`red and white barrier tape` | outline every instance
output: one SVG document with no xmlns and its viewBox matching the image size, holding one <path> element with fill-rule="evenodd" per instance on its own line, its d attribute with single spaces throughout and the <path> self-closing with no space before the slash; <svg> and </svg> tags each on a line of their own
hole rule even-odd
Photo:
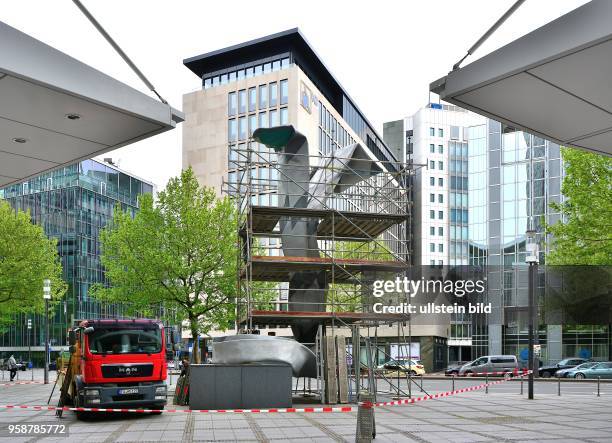
<svg viewBox="0 0 612 443">
<path fill-rule="evenodd" d="M 29 405 L 0 405 L 0 409 L 12 410 L 19 409 L 45 410 L 52 411 L 99 412 L 142 413 L 226 413 L 322 413 L 349 412 L 355 412 L 359 409 L 355 406 L 321 407 L 291 408 L 244 409 L 218 409 L 212 410 L 204 409 L 200 410 L 182 409 L 142 409 L 120 408 L 94 408 L 72 407 L 64 407 Z M 411 404 L 421 402 L 427 400 L 440 398 L 481 389 L 508 381 L 508 379 L 502 379 L 491 382 L 451 391 L 409 399 L 375 403 L 363 402 L 358 403 L 358 406 L 369 407 L 390 406 Z M 519 375 L 521 376 L 526 375 L 526 373 Z"/>
<path fill-rule="evenodd" d="M 377 402 L 370 405 L 376 407 L 383 406 L 392 406 L 410 404 L 421 402 L 427 400 L 440 398 L 454 395 L 466 392 L 473 391 L 481 389 L 507 381 L 506 379 L 496 381 L 473 386 L 466 388 L 462 388 L 457 390 L 434 394 L 420 397 L 401 400 L 392 401 L 384 402 Z M 367 403 L 363 405 L 368 406 Z"/>
<path fill-rule="evenodd" d="M 357 411 L 357 407 L 345 406 L 347 407 L 321 407 L 299 408 L 278 408 L 256 409 L 220 409 L 214 410 L 166 409 L 139 409 L 117 408 L 94 408 L 72 407 L 39 406 L 29 405 L 0 405 L 0 409 L 14 410 L 15 409 L 27 409 L 55 411 L 59 410 L 66 411 L 89 412 L 111 412 L 134 413 L 149 413 L 153 412 L 176 413 L 290 413 L 339 412 L 352 412 Z"/>
<path fill-rule="evenodd" d="M 470 377 L 475 377 L 498 376 L 503 376 L 507 375 L 516 376 L 522 376 L 527 375 L 531 372 L 528 370 L 524 370 L 520 371 L 516 369 L 512 371 L 483 372 L 472 373 L 466 373 L 465 376 Z"/>
</svg>

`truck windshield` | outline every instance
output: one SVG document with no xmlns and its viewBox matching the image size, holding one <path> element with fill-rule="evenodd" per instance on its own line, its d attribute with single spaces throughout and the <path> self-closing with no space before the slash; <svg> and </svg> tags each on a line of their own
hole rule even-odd
<svg viewBox="0 0 612 443">
<path fill-rule="evenodd" d="M 146 353 L 157 353 L 161 351 L 161 344 L 162 342 L 160 329 L 148 329 L 144 330 L 134 329 L 110 329 L 96 328 L 92 333 L 88 335 L 90 352 L 94 354 L 123 354 Z"/>
</svg>

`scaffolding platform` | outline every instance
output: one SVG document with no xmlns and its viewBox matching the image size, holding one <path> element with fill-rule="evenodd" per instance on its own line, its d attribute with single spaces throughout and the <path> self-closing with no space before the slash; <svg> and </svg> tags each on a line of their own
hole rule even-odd
<svg viewBox="0 0 612 443">
<path fill-rule="evenodd" d="M 260 206 L 251 206 L 246 223 L 250 225 L 253 235 L 273 234 L 275 228 L 281 219 L 315 218 L 320 220 L 317 230 L 317 237 L 344 237 L 356 240 L 370 240 L 380 235 L 394 225 L 403 223 L 406 219 L 406 215 L 380 212 L 375 213 L 369 212 L 361 212 L 332 209 L 291 208 L 287 207 Z"/>
<path fill-rule="evenodd" d="M 301 320 L 307 319 L 315 321 L 324 326 L 330 326 L 335 322 L 336 324 L 340 323 L 346 326 L 356 324 L 385 324 L 399 322 L 405 322 L 409 320 L 409 314 L 381 314 L 366 312 L 326 312 L 304 311 L 285 311 L 251 310 L 252 324 L 256 326 L 262 325 L 277 326 L 290 326 Z M 247 317 L 243 317 L 240 322 L 245 325 L 248 321 Z"/>
<path fill-rule="evenodd" d="M 255 281 L 290 281 L 292 273 L 304 271 L 325 271 L 331 274 L 334 270 L 334 280 L 345 283 L 356 283 L 360 281 L 355 274 L 371 271 L 399 273 L 407 269 L 407 263 L 395 260 L 390 261 L 380 260 L 367 260 L 351 258 L 346 259 L 322 257 L 318 258 L 314 257 L 261 256 L 251 256 L 251 278 Z M 241 278 L 246 278 L 246 268 L 242 268 L 241 273 Z"/>
</svg>

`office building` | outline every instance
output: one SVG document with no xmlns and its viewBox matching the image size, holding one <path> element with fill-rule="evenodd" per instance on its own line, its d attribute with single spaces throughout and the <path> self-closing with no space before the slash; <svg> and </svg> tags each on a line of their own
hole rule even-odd
<svg viewBox="0 0 612 443">
<path fill-rule="evenodd" d="M 484 118 L 459 107 L 443 103 L 429 103 L 410 117 L 385 123 L 383 131 L 385 141 L 408 161 L 415 165 L 416 173 L 413 179 L 414 222 L 413 227 L 413 263 L 417 266 L 435 266 L 444 268 L 468 265 L 468 127 L 485 122 Z M 448 340 L 448 361 L 453 362 L 471 359 L 471 319 L 469 314 L 450 314 L 450 324 L 446 325 Z"/>
<path fill-rule="evenodd" d="M 563 166 L 559 145 L 534 135 L 519 131 L 488 118 L 487 123 L 469 128 L 469 248 L 470 264 L 487 266 L 488 301 L 494 306 L 493 313 L 487 316 L 474 316 L 472 341 L 475 355 L 498 354 L 513 354 L 526 361 L 528 334 L 528 277 L 526 260 L 526 232 L 530 227 L 537 232 L 540 265 L 546 265 L 545 258 L 551 243 L 544 232 L 544 224 L 556 224 L 562 216 L 549 205 L 563 201 L 561 190 Z M 550 295 L 544 290 L 545 268 L 540 266 L 537 291 L 540 319 L 538 339 L 542 352 L 540 357 L 541 361 L 554 363 L 566 357 L 579 357 L 606 360 L 610 358 L 609 325 L 547 324 L 545 312 L 545 298 Z"/>
<path fill-rule="evenodd" d="M 121 308 L 116 305 L 98 302 L 89 296 L 89 288 L 96 283 L 106 283 L 104 271 L 100 261 L 100 250 L 99 233 L 112 218 L 114 209 L 120 204 L 121 209 L 134 214 L 138 209 L 138 195 L 153 193 L 153 184 L 123 171 L 114 165 L 94 160 L 85 160 L 38 176 L 29 180 L 0 189 L 0 199 L 4 199 L 15 209 L 29 211 L 33 222 L 42 226 L 47 236 L 57 239 L 58 250 L 68 291 L 51 316 L 50 341 L 53 352 L 66 348 L 66 331 L 74 319 L 114 317 L 121 316 Z M 29 343 L 35 352 L 44 348 L 44 317 L 21 315 L 15 320 L 15 326 L 0 336 L 0 352 L 19 352 L 25 359 Z M 29 338 L 26 318 L 33 318 L 33 324 Z"/>
<path fill-rule="evenodd" d="M 309 45 L 299 30 L 294 29 L 190 58 L 184 61 L 185 66 L 202 80 L 202 89 L 184 95 L 183 107 L 186 117 L 183 130 L 183 167 L 192 166 L 201 184 L 213 187 L 219 195 L 231 184 L 239 180 L 238 155 L 245 150 L 250 136 L 256 128 L 290 124 L 308 138 L 310 156 L 330 155 L 337 149 L 357 142 L 364 148 L 370 159 L 383 161 L 387 167 L 394 169 L 401 168 L 404 160 L 396 149 L 388 146 L 374 129 L 363 113 Z M 249 171 L 254 180 L 270 180 L 270 186 L 252 195 L 253 204 L 279 206 L 275 185 L 277 170 L 261 164 Z M 445 354 L 441 331 L 433 328 L 412 333 L 422 337 L 421 348 L 440 357 L 436 367 L 442 366 Z M 275 162 L 275 154 L 262 145 L 254 143 L 252 147 L 256 156 Z M 271 255 L 280 254 L 280 246 L 275 238 L 261 240 L 260 246 L 269 250 Z M 384 235 L 394 235 L 395 227 L 388 230 Z M 272 332 L 287 335 L 287 330 Z M 398 335 L 390 330 L 388 335 Z"/>
<path fill-rule="evenodd" d="M 480 116 L 456 106 L 440 103 L 430 103 L 411 116 L 404 119 L 385 123 L 383 132 L 385 141 L 397 152 L 416 166 L 416 174 L 413 180 L 414 210 L 413 236 L 414 242 L 414 265 L 455 266 L 468 264 L 468 239 L 467 190 L 468 175 L 467 156 L 467 128 L 485 120 Z"/>
</svg>

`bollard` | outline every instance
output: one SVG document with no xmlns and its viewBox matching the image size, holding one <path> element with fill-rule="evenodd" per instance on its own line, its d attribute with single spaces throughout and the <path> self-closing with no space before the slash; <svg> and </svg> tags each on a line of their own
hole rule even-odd
<svg viewBox="0 0 612 443">
<path fill-rule="evenodd" d="M 558 396 L 561 396 L 561 380 L 560 376 L 557 376 L 558 382 Z"/>
<path fill-rule="evenodd" d="M 423 392 L 423 374 L 420 374 L 420 392 Z"/>
<path fill-rule="evenodd" d="M 485 393 L 488 394 L 489 392 L 488 377 L 488 373 L 485 373 Z"/>
<path fill-rule="evenodd" d="M 355 441 L 359 443 L 372 442 L 376 435 L 374 409 L 373 407 L 374 395 L 367 391 L 361 391 L 358 396 L 359 404 L 358 409 L 357 420 L 356 437 Z"/>
<path fill-rule="evenodd" d="M 599 375 L 597 378 L 597 397 L 600 397 L 600 381 L 601 377 Z"/>
<path fill-rule="evenodd" d="M 456 391 L 455 390 L 455 374 L 452 374 L 452 392 Z"/>
<path fill-rule="evenodd" d="M 524 376 L 521 376 L 520 381 L 520 395 L 523 395 L 523 386 Z"/>
</svg>

